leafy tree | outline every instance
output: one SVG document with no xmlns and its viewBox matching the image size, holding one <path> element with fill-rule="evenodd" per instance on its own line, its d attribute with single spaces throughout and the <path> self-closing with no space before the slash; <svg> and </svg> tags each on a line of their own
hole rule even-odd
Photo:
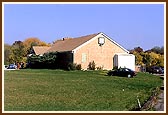
<svg viewBox="0 0 168 115">
<path fill-rule="evenodd" d="M 148 68 L 151 64 L 151 58 L 149 54 L 149 53 L 142 52 L 141 55 L 143 58 L 142 63 L 143 61 L 144 65 L 145 63 Z"/>
<path fill-rule="evenodd" d="M 151 64 L 149 65 L 153 65 L 152 66 L 157 64 L 158 55 L 156 53 L 152 52 L 150 53 L 149 53 L 151 60 Z"/>
<path fill-rule="evenodd" d="M 14 42 L 11 49 L 12 51 L 12 53 L 10 58 L 15 62 L 21 62 L 22 61 L 25 54 L 25 52 L 23 42 L 19 41 L 15 41 L 15 44 Z"/>
<path fill-rule="evenodd" d="M 157 65 L 161 67 L 164 67 L 164 55 L 159 55 L 159 59 L 158 60 Z"/>
<path fill-rule="evenodd" d="M 12 45 L 4 44 L 4 64 L 6 65 L 10 64 L 10 57 L 12 52 L 11 47 L 11 46 Z"/>
<path fill-rule="evenodd" d="M 137 53 L 143 52 L 143 49 L 140 47 L 136 47 L 135 46 L 134 51 L 139 52 Z"/>
<path fill-rule="evenodd" d="M 25 49 L 27 55 L 32 53 L 32 49 L 33 51 L 32 47 L 35 46 L 48 46 L 50 45 L 46 43 L 37 38 L 27 38 L 27 39 L 23 41 L 23 42 Z"/>
<path fill-rule="evenodd" d="M 164 47 L 163 46 L 161 47 L 156 46 L 152 48 L 151 51 L 156 53 L 159 54 L 164 54 Z"/>
<path fill-rule="evenodd" d="M 155 66 L 159 66 L 164 67 L 164 47 L 160 47 L 162 48 L 155 46 L 157 47 L 155 47 L 150 50 L 148 50 L 144 52 L 142 48 L 138 47 L 136 47 L 132 50 L 130 50 L 130 53 L 134 54 L 135 56 L 136 65 L 144 65 L 145 63 L 146 67 Z"/>
<path fill-rule="evenodd" d="M 135 61 L 136 65 L 142 65 L 143 63 L 143 57 L 140 55 L 141 54 L 135 51 L 133 53 L 135 56 Z"/>
<path fill-rule="evenodd" d="M 163 55 L 164 55 L 164 47 L 163 45 L 160 49 L 160 54 Z"/>
</svg>

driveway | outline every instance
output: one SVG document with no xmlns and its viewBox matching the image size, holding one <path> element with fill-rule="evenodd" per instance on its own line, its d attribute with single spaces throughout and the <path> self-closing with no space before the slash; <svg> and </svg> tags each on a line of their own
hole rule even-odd
<svg viewBox="0 0 168 115">
<path fill-rule="evenodd" d="M 164 111 L 164 89 L 158 96 L 156 104 L 154 105 L 154 109 L 157 111 Z"/>
<path fill-rule="evenodd" d="M 161 93 L 158 95 L 156 104 L 154 105 L 154 109 L 157 111 L 164 111 L 164 85 L 159 89 L 161 89 Z M 163 85 L 164 83 L 164 75 L 163 74 L 162 75 L 158 75 L 162 80 L 163 78 Z"/>
<path fill-rule="evenodd" d="M 144 105 L 141 109 L 141 111 L 148 111 L 150 106 L 151 110 L 153 107 L 154 111 L 164 111 L 164 85 L 161 87 L 160 88 L 161 91 L 160 94 L 155 95 L 151 96 L 151 97 L 147 103 L 145 104 Z M 154 75 L 156 75 L 162 79 L 163 81 L 163 85 L 164 83 L 164 75 L 156 74 Z"/>
</svg>

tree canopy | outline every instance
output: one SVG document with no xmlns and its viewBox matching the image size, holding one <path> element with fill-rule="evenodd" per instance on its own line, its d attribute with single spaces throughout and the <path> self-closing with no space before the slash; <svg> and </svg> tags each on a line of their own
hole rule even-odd
<svg viewBox="0 0 168 115">
<path fill-rule="evenodd" d="M 28 38 L 23 41 L 23 42 L 25 49 L 27 55 L 32 53 L 32 47 L 35 46 L 48 46 L 50 45 L 46 43 L 37 38 L 33 37 L 35 38 L 31 37 L 33 38 Z"/>
<path fill-rule="evenodd" d="M 50 45 L 46 43 L 37 38 L 29 38 L 25 39 L 22 43 L 22 41 L 15 41 L 12 45 L 6 44 L 4 44 L 4 64 L 9 65 L 7 64 L 14 63 L 19 63 L 23 62 L 26 63 L 27 61 L 27 55 L 32 53 L 32 47 L 35 46 L 48 46 Z"/>
<path fill-rule="evenodd" d="M 49 46 L 51 45 L 44 42 L 37 38 L 33 37 L 32 38 L 28 38 L 23 41 L 15 41 L 12 45 L 6 44 L 4 44 L 4 64 L 17 63 L 18 63 L 22 62 L 27 63 L 28 61 L 27 57 L 28 55 L 33 53 L 33 51 L 32 47 L 35 46 Z M 150 66 L 157 65 L 163 67 L 164 67 L 164 46 L 161 47 L 157 46 L 154 47 L 148 50 L 144 51 L 143 48 L 142 48 L 138 46 L 131 50 L 130 49 L 130 53 L 135 55 L 136 66 L 137 65 L 143 65 Z M 51 63 L 53 63 L 53 58 L 54 60 L 56 59 L 52 57 L 51 54 L 46 54 L 42 57 L 44 58 L 35 56 L 30 59 L 35 61 L 33 62 L 43 61 L 45 60 L 48 64 Z"/>
<path fill-rule="evenodd" d="M 159 66 L 164 67 L 164 48 L 163 46 L 161 47 L 156 46 L 150 49 L 151 50 L 143 51 L 144 50 L 140 47 L 136 47 L 132 50 L 130 50 L 130 54 L 131 53 L 135 55 L 135 59 L 136 65 L 146 65 L 147 67 L 152 66 Z"/>
</svg>

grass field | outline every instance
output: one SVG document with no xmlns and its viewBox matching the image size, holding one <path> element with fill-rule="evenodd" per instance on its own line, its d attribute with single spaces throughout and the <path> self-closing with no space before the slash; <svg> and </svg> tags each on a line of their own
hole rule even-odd
<svg viewBox="0 0 168 115">
<path fill-rule="evenodd" d="M 6 71 L 4 73 L 4 110 L 7 111 L 129 111 L 133 109 L 138 107 L 137 96 L 138 96 L 141 104 L 145 102 L 149 98 L 156 87 L 160 87 L 163 83 L 161 79 L 157 76 L 155 76 L 150 74 L 140 73 L 134 78 L 127 78 L 114 76 L 112 77 L 106 76 L 106 71 L 73 71 L 53 70 L 41 69 L 43 70 L 36 69 L 38 70 L 24 69 L 26 70 Z"/>
</svg>

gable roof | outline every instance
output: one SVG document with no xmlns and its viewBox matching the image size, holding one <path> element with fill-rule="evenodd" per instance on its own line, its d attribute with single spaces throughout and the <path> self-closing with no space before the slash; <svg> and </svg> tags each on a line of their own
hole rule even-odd
<svg viewBox="0 0 168 115">
<path fill-rule="evenodd" d="M 91 41 L 97 38 L 96 37 L 96 36 L 101 35 L 102 35 L 108 39 L 113 43 L 122 49 L 127 53 L 129 53 L 129 51 L 127 50 L 119 44 L 103 33 L 101 32 L 99 33 L 93 34 L 80 37 L 74 38 L 64 38 L 61 40 L 57 40 L 51 47 L 41 46 L 34 46 L 33 48 L 35 52 L 36 55 L 43 54 L 47 52 L 54 52 L 58 51 L 59 52 L 74 51 L 85 45 Z"/>
<path fill-rule="evenodd" d="M 63 38 L 63 40 L 57 40 L 55 44 L 52 46 L 51 47 L 47 52 L 51 52 L 55 51 L 62 52 L 67 51 L 71 51 L 78 47 L 79 46 L 83 44 L 94 37 L 98 35 L 99 33 L 95 34 L 93 34 L 89 35 L 76 38 Z"/>
<path fill-rule="evenodd" d="M 129 51 L 116 42 L 109 37 L 105 34 L 101 32 L 96 35 L 96 36 L 101 35 L 108 39 L 109 40 L 114 44 L 121 48 L 123 50 L 127 53 L 129 53 Z M 83 44 L 79 46 L 75 49 L 72 51 L 74 51 L 85 45 L 91 41 L 92 40 L 96 39 L 96 37 L 94 36 L 93 38 L 88 40 L 88 41 Z"/>
<path fill-rule="evenodd" d="M 101 33 L 102 35 L 108 39 L 113 43 L 119 47 L 126 52 L 128 53 L 130 52 L 118 43 L 105 34 L 103 33 Z"/>
<path fill-rule="evenodd" d="M 46 50 L 48 50 L 52 47 L 44 46 L 33 46 L 33 49 L 36 55 L 42 55 L 48 51 Z"/>
</svg>

